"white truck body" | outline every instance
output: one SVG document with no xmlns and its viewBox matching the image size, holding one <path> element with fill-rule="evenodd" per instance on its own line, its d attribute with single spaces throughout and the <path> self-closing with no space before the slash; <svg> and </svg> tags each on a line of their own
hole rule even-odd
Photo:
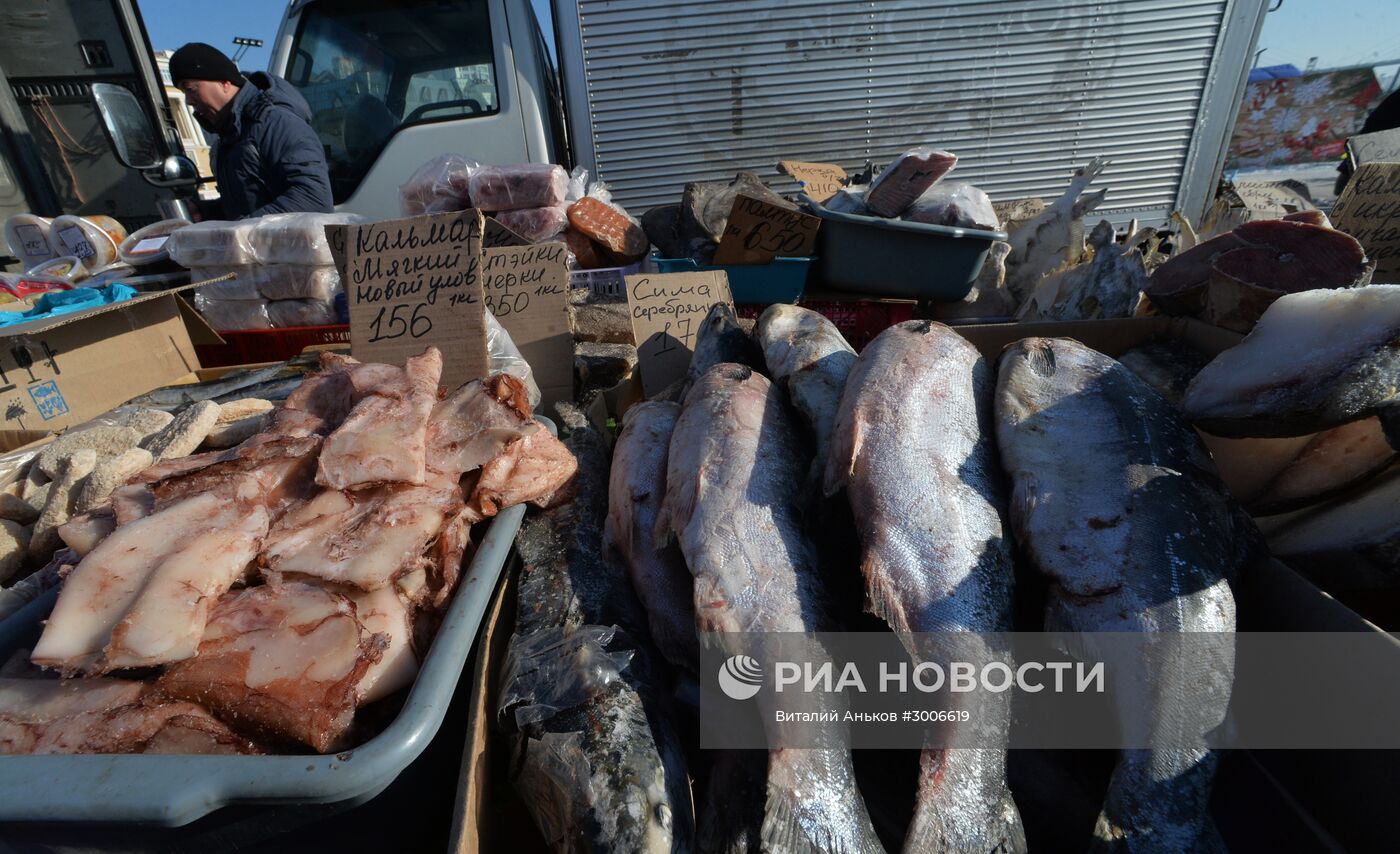
<svg viewBox="0 0 1400 854">
<path fill-rule="evenodd" d="M 1100 214 L 1122 226 L 1132 219 L 1163 225 L 1173 209 L 1197 218 L 1211 201 L 1265 11 L 1266 0 L 876 0 L 865 2 L 794 0 L 687 0 L 661 5 L 649 0 L 555 0 L 554 13 L 570 150 L 559 150 L 564 131 L 553 118 L 547 61 L 526 0 L 469 0 L 452 6 L 488 9 L 500 112 L 411 124 L 394 132 L 354 189 L 336 200 L 346 209 L 377 217 L 396 215 L 396 187 L 424 161 L 445 151 L 486 162 L 552 161 L 578 163 L 610 183 L 616 199 L 636 211 L 678 199 L 686 181 L 730 179 L 739 170 L 753 170 L 782 190 L 796 189 L 773 168 L 780 158 L 837 163 L 853 172 L 868 162 L 885 163 L 909 146 L 924 144 L 952 150 L 962 158 L 952 177 L 978 184 L 996 200 L 1059 196 L 1071 171 L 1097 155 L 1112 161 L 1095 186 L 1110 188 Z M 301 86 L 293 56 L 308 15 L 369 6 L 364 0 L 314 0 L 292 4 L 276 43 L 271 69 Z M 431 61 L 432 39 L 419 32 L 414 61 Z M 367 27 L 359 36 L 383 43 L 392 39 Z"/>
</svg>

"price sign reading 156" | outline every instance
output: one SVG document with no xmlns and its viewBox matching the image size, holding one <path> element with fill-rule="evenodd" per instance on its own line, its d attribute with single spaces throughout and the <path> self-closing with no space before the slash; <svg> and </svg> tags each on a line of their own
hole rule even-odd
<svg viewBox="0 0 1400 854">
<path fill-rule="evenodd" d="M 444 382 L 473 378 L 485 369 L 484 321 L 481 276 L 482 215 L 476 210 L 367 224 L 348 228 L 342 246 L 331 247 L 340 264 L 350 310 L 352 351 L 357 358 L 396 364 L 432 345 L 444 354 Z"/>
</svg>

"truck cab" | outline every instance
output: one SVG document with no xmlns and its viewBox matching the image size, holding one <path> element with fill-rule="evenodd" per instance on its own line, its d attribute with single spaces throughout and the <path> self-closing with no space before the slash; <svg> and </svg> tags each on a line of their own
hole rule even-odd
<svg viewBox="0 0 1400 854">
<path fill-rule="evenodd" d="M 269 70 L 298 87 L 312 108 L 314 125 L 326 152 L 336 208 L 378 219 L 398 217 L 398 187 L 422 164 L 449 151 L 484 163 L 561 162 L 566 156 L 557 74 L 529 0 L 407 0 L 388 4 L 379 0 L 304 0 L 291 3 L 274 43 Z"/>
</svg>

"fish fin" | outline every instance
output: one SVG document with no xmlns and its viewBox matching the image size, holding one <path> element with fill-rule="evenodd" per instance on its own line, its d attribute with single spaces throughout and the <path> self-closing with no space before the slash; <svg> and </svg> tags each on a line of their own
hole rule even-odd
<svg viewBox="0 0 1400 854">
<path fill-rule="evenodd" d="M 1391 448 L 1400 451 L 1400 398 L 1381 407 L 1378 412 L 1382 428 L 1386 439 Z"/>
<path fill-rule="evenodd" d="M 850 479 L 854 473 L 854 463 L 858 456 L 863 442 L 862 429 L 862 421 L 852 412 L 852 422 L 848 427 L 839 420 L 835 426 L 825 467 L 823 482 L 823 494 L 827 497 L 833 496 L 848 486 Z"/>
<path fill-rule="evenodd" d="M 977 803 L 967 803 L 963 794 L 965 777 L 954 764 L 963 761 L 960 750 L 926 748 L 920 755 L 920 782 L 915 812 L 902 848 L 907 852 L 935 852 L 974 851 L 987 854 L 1025 854 L 1028 848 L 1020 815 L 1010 791 L 1003 786 L 997 791 L 989 792 Z"/>
<path fill-rule="evenodd" d="M 875 556 L 878 548 L 867 548 L 861 564 L 861 573 L 865 580 L 866 600 L 866 611 L 885 621 L 895 632 L 908 632 L 909 628 L 903 610 L 899 607 L 900 593 L 898 586 L 893 583 Z"/>
</svg>

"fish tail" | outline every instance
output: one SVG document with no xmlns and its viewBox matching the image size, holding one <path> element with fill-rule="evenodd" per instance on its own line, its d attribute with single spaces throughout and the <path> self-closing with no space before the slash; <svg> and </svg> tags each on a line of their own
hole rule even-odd
<svg viewBox="0 0 1400 854">
<path fill-rule="evenodd" d="M 833 754 L 846 752 L 821 749 L 788 749 L 775 751 L 770 756 L 770 768 L 760 837 L 763 851 L 773 854 L 883 854 L 884 849 L 873 827 L 868 812 L 851 776 L 848 759 L 835 780 L 828 779 L 836 764 Z M 843 790 L 848 793 L 844 798 L 818 794 L 823 791 Z M 812 783 L 824 779 L 825 785 Z M 812 792 L 804 796 L 800 791 Z"/>
<path fill-rule="evenodd" d="M 914 817 L 906 837 L 903 850 L 909 854 L 928 851 L 932 854 L 1024 854 L 1028 850 L 1021 818 L 1004 779 L 1004 751 L 962 748 L 958 749 L 925 749 L 921 755 L 920 789 Z"/>
</svg>

